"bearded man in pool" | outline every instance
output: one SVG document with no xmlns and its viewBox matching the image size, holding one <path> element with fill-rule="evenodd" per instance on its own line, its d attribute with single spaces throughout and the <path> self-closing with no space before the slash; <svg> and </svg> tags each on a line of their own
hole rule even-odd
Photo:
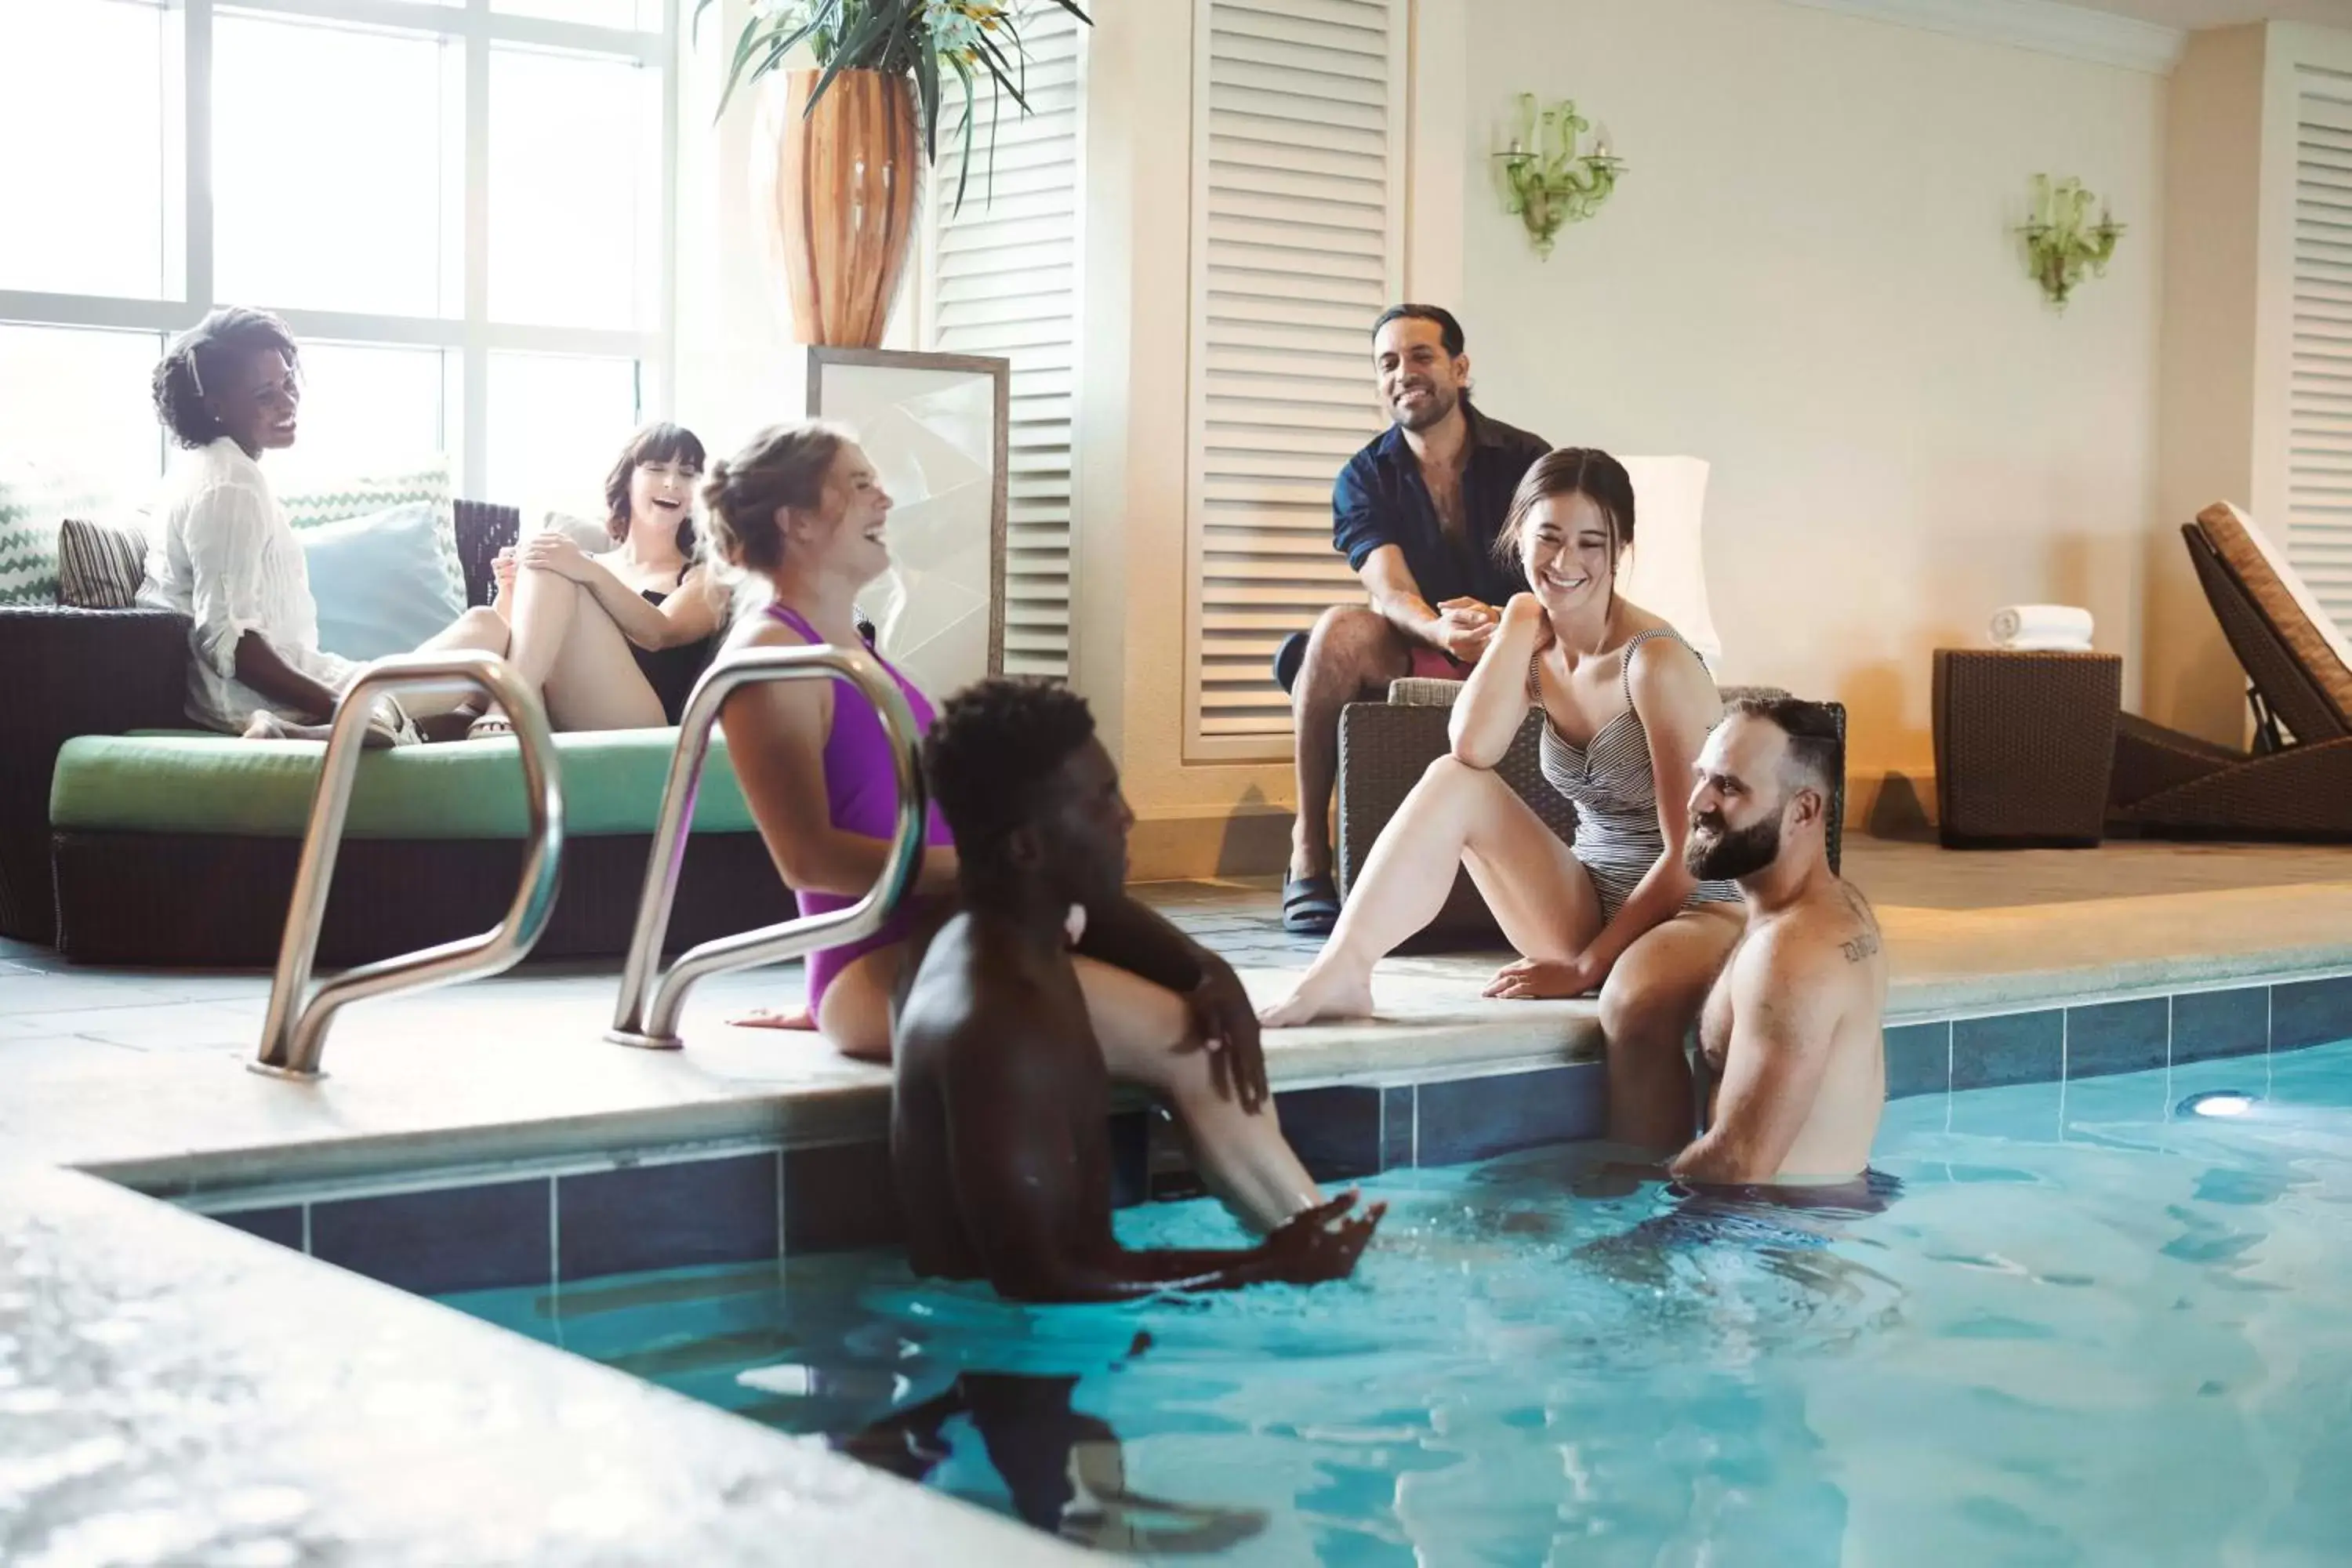
<svg viewBox="0 0 2352 1568">
<path fill-rule="evenodd" d="M 1863 1177 L 1885 1097 L 1882 1023 L 1887 977 L 1879 929 L 1866 899 L 1829 868 L 1826 836 L 1830 809 L 1843 772 L 1843 746 L 1833 714 L 1821 704 L 1774 696 L 1737 700 L 1709 737 L 1696 763 L 1685 858 L 1694 876 L 1736 881 L 1748 911 L 1746 929 L 1717 977 L 1700 1016 L 1700 1041 L 1710 1079 L 1706 1131 L 1669 1163 L 1671 1176 L 1694 1185 L 1855 1184 Z"/>
</svg>

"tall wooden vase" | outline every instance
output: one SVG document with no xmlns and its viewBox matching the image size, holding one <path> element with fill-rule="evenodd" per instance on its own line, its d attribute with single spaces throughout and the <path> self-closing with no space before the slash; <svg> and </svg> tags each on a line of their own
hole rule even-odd
<svg viewBox="0 0 2352 1568">
<path fill-rule="evenodd" d="M 753 181 L 772 260 L 785 279 L 797 341 L 813 345 L 872 348 L 881 344 L 914 237 L 923 161 L 911 85 L 904 76 L 849 68 L 839 74 L 812 112 L 807 112 L 817 70 L 788 70 L 782 92 L 763 94 Z"/>
</svg>

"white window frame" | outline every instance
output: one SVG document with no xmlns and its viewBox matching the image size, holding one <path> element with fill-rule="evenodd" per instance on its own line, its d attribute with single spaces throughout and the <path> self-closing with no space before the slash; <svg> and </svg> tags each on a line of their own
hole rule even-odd
<svg viewBox="0 0 2352 1568">
<path fill-rule="evenodd" d="M 618 29 L 499 13 L 485 0 L 443 5 L 419 0 L 163 0 L 180 27 L 181 181 L 165 186 L 166 246 L 175 246 L 183 268 L 178 300 L 0 289 L 0 323 L 174 333 L 223 302 L 272 310 L 298 337 L 364 346 L 431 347 L 460 353 L 461 378 L 455 477 L 460 495 L 492 501 L 517 499 L 488 496 L 489 355 L 503 351 L 633 359 L 638 363 L 640 410 L 669 408 L 674 374 L 680 7 L 691 0 L 665 0 L 659 30 Z M 219 300 L 214 284 L 211 81 L 215 15 L 220 11 L 354 24 L 462 42 L 465 55 L 462 310 L 451 316 L 378 314 L 279 307 L 264 299 Z M 489 81 L 492 47 L 519 43 L 637 62 L 662 72 L 660 238 L 655 325 L 649 330 L 599 330 L 492 322 L 489 316 Z"/>
</svg>

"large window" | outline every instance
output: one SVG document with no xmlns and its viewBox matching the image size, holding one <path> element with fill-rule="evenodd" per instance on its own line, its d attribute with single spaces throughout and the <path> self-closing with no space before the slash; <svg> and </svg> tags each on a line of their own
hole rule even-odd
<svg viewBox="0 0 2352 1568">
<path fill-rule="evenodd" d="M 252 304 L 284 315 L 304 345 L 305 407 L 299 461 L 352 469 L 446 454 L 462 494 L 519 505 L 593 497 L 613 454 L 641 416 L 667 405 L 676 7 L 666 0 L 28 0 L 0 7 L 0 452 L 135 480 L 158 475 L 168 455 L 146 398 L 147 377 L 167 338 L 217 303 Z"/>
</svg>

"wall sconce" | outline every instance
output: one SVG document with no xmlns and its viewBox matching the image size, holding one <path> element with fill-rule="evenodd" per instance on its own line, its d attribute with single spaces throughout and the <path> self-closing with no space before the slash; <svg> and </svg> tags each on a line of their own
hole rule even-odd
<svg viewBox="0 0 2352 1568">
<path fill-rule="evenodd" d="M 1597 135 L 1591 153 L 1579 155 L 1580 134 L 1591 127 L 1570 99 L 1540 110 L 1532 93 L 1519 95 L 1520 125 L 1507 151 L 1498 153 L 1507 188 L 1506 210 L 1522 217 L 1538 255 L 1548 259 L 1561 225 L 1591 217 L 1612 193 L 1624 163 L 1610 153 L 1605 129 Z"/>
<path fill-rule="evenodd" d="M 2101 276 L 2125 227 L 2114 222 L 2102 202 L 2096 225 L 2087 222 L 2095 198 L 2074 176 L 2053 182 L 2046 174 L 2033 176 L 2033 215 L 2020 231 L 2024 237 L 2030 271 L 2061 311 L 2086 269 Z"/>
</svg>

